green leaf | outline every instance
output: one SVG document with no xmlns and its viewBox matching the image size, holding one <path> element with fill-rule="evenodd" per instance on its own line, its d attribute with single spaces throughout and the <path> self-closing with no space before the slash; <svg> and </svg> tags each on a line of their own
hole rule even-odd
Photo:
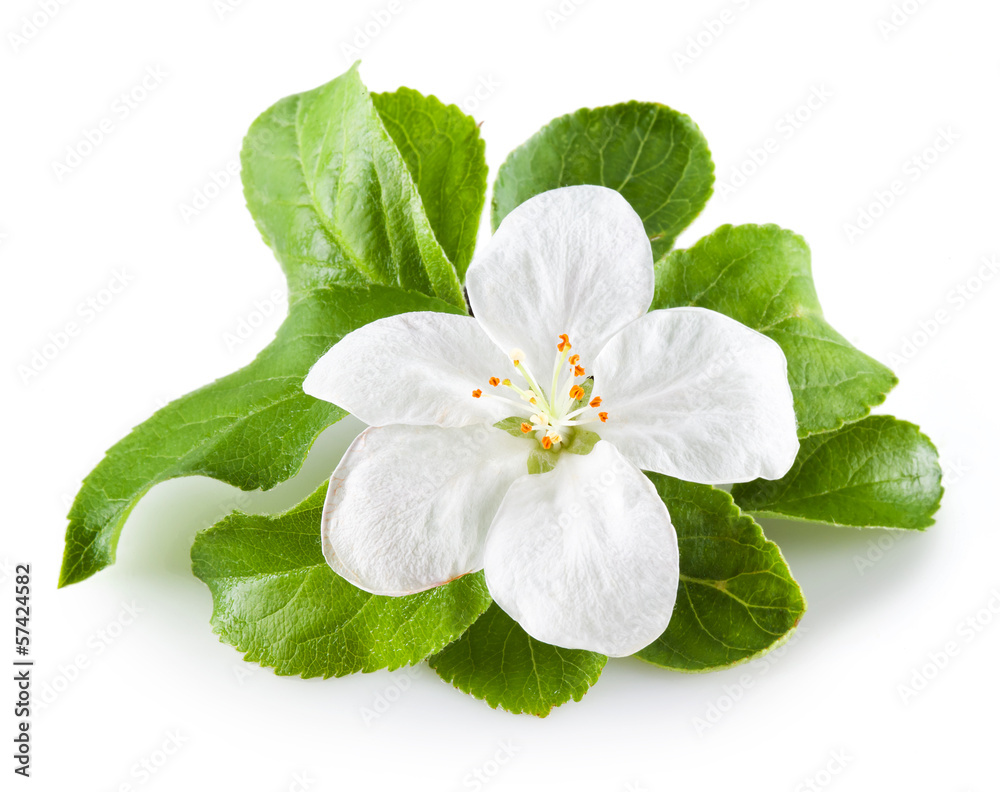
<svg viewBox="0 0 1000 792">
<path fill-rule="evenodd" d="M 88 475 L 70 511 L 60 585 L 75 583 L 114 563 L 118 538 L 130 511 L 154 484 L 188 474 L 209 476 L 246 490 L 269 489 L 297 473 L 318 434 L 346 414 L 337 407 L 303 394 L 301 381 L 317 358 L 348 332 L 383 316 L 417 310 L 458 311 L 439 300 L 383 287 L 353 288 L 336 286 L 318 288 L 292 306 L 274 341 L 247 367 L 168 404 L 111 448 L 98 466 Z"/>
<path fill-rule="evenodd" d="M 786 476 L 776 481 L 759 480 L 733 486 L 733 497 L 744 510 L 764 515 L 851 526 L 923 529 L 931 525 L 943 494 L 942 475 L 935 446 L 915 425 L 888 416 L 872 416 L 837 431 L 804 439 L 794 465 Z"/>
<path fill-rule="evenodd" d="M 251 126 L 242 152 L 242 176 L 247 204 L 262 235 L 284 267 L 292 296 L 316 283 L 371 283 L 415 290 L 466 307 L 458 276 L 435 236 L 406 162 L 385 128 L 355 67 L 344 75 L 312 91 L 287 97 L 262 114 Z"/>
<path fill-rule="evenodd" d="M 459 639 L 428 660 L 439 675 L 459 689 L 484 701 L 493 708 L 499 707 L 516 714 L 528 713 L 544 717 L 554 708 L 570 700 L 579 701 L 591 686 L 596 683 L 607 660 L 606 656 L 587 651 L 563 649 L 533 639 L 494 603 Z"/>
<path fill-rule="evenodd" d="M 760 655 L 787 639 L 805 612 L 806 603 L 777 546 L 765 538 L 759 525 L 741 512 L 727 493 L 706 485 L 687 483 L 655 473 L 647 473 L 666 505 L 678 536 L 681 574 L 676 606 L 668 628 L 657 640 L 636 654 L 645 661 L 678 671 L 697 672 L 728 667 Z"/>
<path fill-rule="evenodd" d="M 444 105 L 434 96 L 426 97 L 411 89 L 403 87 L 393 93 L 372 94 L 375 108 L 404 159 L 420 193 L 425 211 L 440 244 L 462 278 L 472 258 L 485 199 L 488 169 L 485 158 L 485 147 L 475 120 L 453 105 Z"/>
<path fill-rule="evenodd" d="M 867 416 L 872 406 L 879 405 L 898 380 L 888 368 L 856 349 L 824 320 L 812 279 L 809 248 L 800 236 L 772 225 L 724 225 L 686 250 L 674 251 L 657 262 L 654 309 L 684 306 L 699 306 L 721 312 L 772 338 L 781 346 L 787 358 L 789 382 L 793 393 L 800 437 L 830 431 Z"/>
<path fill-rule="evenodd" d="M 437 200 L 449 200 L 453 214 L 441 229 L 456 256 L 468 258 L 474 243 L 465 229 L 477 226 L 482 197 L 476 202 L 471 195 L 482 147 L 478 138 L 458 135 L 463 125 L 452 110 L 412 92 L 379 100 L 389 109 L 393 131 L 401 139 L 413 122 L 412 142 L 427 139 L 419 108 L 453 134 L 451 151 L 459 164 L 455 173 L 433 174 L 451 160 L 439 151 L 422 157 L 412 147 L 406 160 L 395 145 L 354 69 L 317 90 L 282 99 L 253 123 L 241 154 L 246 199 L 259 229 L 283 266 L 289 285 L 289 314 L 272 343 L 247 367 L 169 404 L 114 446 L 85 480 L 70 512 L 60 585 L 78 582 L 114 562 L 119 533 L 131 509 L 154 484 L 179 476 L 207 474 L 245 490 L 270 488 L 296 474 L 316 436 L 344 415 L 340 409 L 302 394 L 301 381 L 317 358 L 348 332 L 384 316 L 415 310 L 466 311 L 457 273 L 436 238 L 409 169 L 419 164 L 421 187 Z M 471 176 L 464 183 L 456 174 L 466 168 Z"/>
<path fill-rule="evenodd" d="M 325 484 L 295 509 L 276 517 L 233 514 L 197 535 L 191 554 L 194 574 L 208 585 L 213 597 L 212 626 L 224 642 L 245 653 L 245 659 L 273 668 L 277 674 L 327 677 L 414 664 L 458 638 L 491 604 L 482 574 L 467 575 L 441 587 L 406 597 L 382 597 L 363 592 L 333 572 L 323 557 L 319 530 L 326 490 Z"/>
<path fill-rule="evenodd" d="M 492 205 L 492 222 L 494 230 L 511 210 L 532 196 L 558 187 L 581 184 L 603 185 L 621 192 L 641 217 L 657 257 L 669 250 L 679 233 L 698 215 L 712 193 L 714 167 L 708 146 L 698 127 L 689 117 L 661 104 L 631 102 L 593 109 L 583 109 L 556 119 L 511 153 L 498 172 Z"/>
</svg>

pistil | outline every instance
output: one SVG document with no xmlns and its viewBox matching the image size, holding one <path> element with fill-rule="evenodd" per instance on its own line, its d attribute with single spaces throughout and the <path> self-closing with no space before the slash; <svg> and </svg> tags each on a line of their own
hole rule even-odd
<svg viewBox="0 0 1000 792">
<path fill-rule="evenodd" d="M 586 370 L 581 364 L 579 354 L 569 355 L 572 345 L 567 334 L 560 334 L 551 387 L 547 394 L 538 385 L 536 379 L 524 361 L 523 351 L 519 349 L 511 350 L 510 357 L 515 369 L 525 381 L 527 388 L 522 388 L 512 383 L 510 379 L 501 379 L 495 376 L 488 378 L 489 385 L 495 389 L 501 385 L 517 394 L 521 398 L 521 403 L 495 393 L 485 393 L 479 389 L 473 391 L 474 398 L 494 398 L 511 405 L 523 416 L 523 402 L 534 406 L 534 411 L 519 427 L 524 435 L 535 433 L 541 446 L 548 451 L 573 435 L 571 427 L 608 420 L 608 412 L 600 412 L 578 420 L 578 417 L 602 405 L 602 398 L 595 397 L 582 406 L 576 407 L 586 396 L 583 387 L 573 380 L 586 377 Z M 563 370 L 568 365 L 570 383 L 563 384 Z"/>
</svg>

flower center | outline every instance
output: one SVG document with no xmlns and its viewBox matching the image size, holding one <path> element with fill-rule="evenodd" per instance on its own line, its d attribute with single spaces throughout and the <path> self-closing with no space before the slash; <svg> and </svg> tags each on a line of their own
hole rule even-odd
<svg viewBox="0 0 1000 792">
<path fill-rule="evenodd" d="M 490 378 L 488 384 L 495 389 L 502 385 L 506 391 L 484 393 L 480 388 L 471 392 L 474 398 L 495 398 L 510 404 L 516 409 L 515 415 L 525 418 L 519 427 L 525 436 L 535 432 L 535 437 L 545 450 L 558 449 L 560 445 L 569 442 L 576 427 L 608 419 L 608 413 L 598 410 L 602 403 L 601 397 L 588 398 L 592 380 L 588 377 L 578 354 L 570 354 L 572 347 L 567 334 L 560 334 L 550 387 L 547 391 L 540 386 L 538 380 L 527 366 L 521 349 L 513 349 L 509 353 L 515 368 L 523 382 L 516 384 L 509 379 Z"/>
</svg>

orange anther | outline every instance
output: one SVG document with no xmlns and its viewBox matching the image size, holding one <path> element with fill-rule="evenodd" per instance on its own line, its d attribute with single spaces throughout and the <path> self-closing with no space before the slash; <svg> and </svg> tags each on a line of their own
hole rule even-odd
<svg viewBox="0 0 1000 792">
<path fill-rule="evenodd" d="M 476 389 L 472 391 L 472 396 L 475 398 L 479 398 L 482 396 L 482 392 L 480 389 Z"/>
<path fill-rule="evenodd" d="M 544 436 L 541 442 L 544 449 L 548 450 L 552 448 L 553 443 L 552 439 L 548 436 Z"/>
<path fill-rule="evenodd" d="M 595 408 L 601 406 L 602 402 L 601 397 L 594 397 L 589 403 L 589 407 Z"/>
<path fill-rule="evenodd" d="M 579 363 L 580 357 L 577 353 L 569 357 L 568 361 L 571 365 L 575 365 Z"/>
<path fill-rule="evenodd" d="M 586 373 L 584 368 L 582 366 L 576 365 L 574 369 L 574 377 L 580 377 L 585 376 Z"/>
<path fill-rule="evenodd" d="M 489 380 L 489 384 L 494 387 L 497 387 L 500 383 L 500 382 L 499 378 L 495 377 L 491 377 Z"/>
<path fill-rule="evenodd" d="M 560 334 L 559 337 L 561 341 L 557 346 L 558 350 L 561 352 L 565 351 L 571 348 L 572 346 L 569 341 L 567 334 Z"/>
<path fill-rule="evenodd" d="M 598 416 L 602 422 L 607 422 L 608 418 L 608 413 L 606 412 L 599 412 Z"/>
<path fill-rule="evenodd" d="M 578 385 L 575 385 L 570 389 L 569 394 L 573 400 L 580 400 L 584 398 L 585 394 L 583 388 Z"/>
<path fill-rule="evenodd" d="M 520 426 L 521 432 L 526 434 L 530 432 L 532 428 L 530 424 L 526 422 L 522 422 Z"/>
</svg>

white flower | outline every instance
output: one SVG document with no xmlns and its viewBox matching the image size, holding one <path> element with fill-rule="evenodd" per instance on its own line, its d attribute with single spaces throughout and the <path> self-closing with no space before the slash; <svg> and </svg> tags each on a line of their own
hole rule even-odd
<svg viewBox="0 0 1000 792">
<path fill-rule="evenodd" d="M 339 405 L 370 425 L 354 442 L 331 477 L 322 526 L 323 552 L 332 569 L 359 588 L 377 594 L 397 596 L 426 590 L 482 568 L 493 599 L 533 637 L 551 644 L 623 657 L 645 647 L 666 629 L 674 606 L 679 578 L 677 538 L 666 508 L 642 469 L 709 484 L 782 477 L 791 466 L 799 447 L 785 358 L 777 343 L 723 315 L 697 307 L 649 311 L 655 285 L 651 249 L 640 218 L 616 191 L 590 185 L 557 189 L 532 198 L 511 212 L 467 272 L 467 290 L 474 317 L 420 311 L 377 320 L 347 335 L 314 365 L 303 385 L 306 393 Z M 559 454 L 551 471 L 528 476 L 528 455 L 543 447 Z M 589 454 L 570 453 L 581 426 L 601 437 Z M 520 418 L 523 435 L 516 438 L 492 424 L 511 417 Z M 592 376 L 592 396 L 583 391 Z"/>
</svg>

